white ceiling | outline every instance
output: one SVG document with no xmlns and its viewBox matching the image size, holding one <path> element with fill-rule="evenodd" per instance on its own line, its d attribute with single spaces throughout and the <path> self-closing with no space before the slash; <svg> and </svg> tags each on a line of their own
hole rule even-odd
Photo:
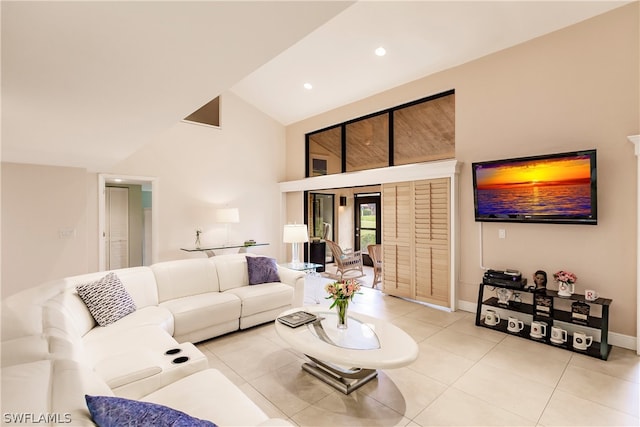
<svg viewBox="0 0 640 427">
<path fill-rule="evenodd" d="M 340 2 L 336 1 L 180 2 L 56 2 L 2 1 L 2 161 L 83 167 L 104 172 L 214 97 L 230 90 L 286 125 L 536 37 L 621 6 L 629 1 L 467 1 L 383 1 Z M 384 57 L 374 56 L 373 49 L 383 45 L 389 53 Z M 301 85 L 311 82 L 315 88 L 308 92 Z"/>
</svg>

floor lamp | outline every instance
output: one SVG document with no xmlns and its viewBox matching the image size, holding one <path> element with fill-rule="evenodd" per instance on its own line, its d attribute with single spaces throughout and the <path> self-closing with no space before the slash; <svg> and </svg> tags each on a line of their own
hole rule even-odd
<svg viewBox="0 0 640 427">
<path fill-rule="evenodd" d="M 292 243 L 292 256 L 291 263 L 295 265 L 301 264 L 299 256 L 299 244 L 309 241 L 307 226 L 304 224 L 288 224 L 284 226 L 283 235 L 283 243 Z"/>
</svg>

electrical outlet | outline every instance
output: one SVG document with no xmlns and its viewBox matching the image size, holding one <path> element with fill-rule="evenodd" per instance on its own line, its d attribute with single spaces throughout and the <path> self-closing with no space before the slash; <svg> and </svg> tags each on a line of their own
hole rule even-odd
<svg viewBox="0 0 640 427">
<path fill-rule="evenodd" d="M 498 237 L 501 239 L 505 239 L 506 237 L 506 230 L 504 229 L 499 229 L 498 232 Z"/>
</svg>

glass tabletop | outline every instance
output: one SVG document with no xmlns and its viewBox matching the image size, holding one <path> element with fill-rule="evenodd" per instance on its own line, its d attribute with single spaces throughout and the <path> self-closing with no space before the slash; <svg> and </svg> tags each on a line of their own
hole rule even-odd
<svg viewBox="0 0 640 427">
<path fill-rule="evenodd" d="M 306 262 L 294 263 L 289 262 L 291 263 L 282 263 L 278 265 L 280 265 L 287 268 L 298 271 L 304 271 L 311 270 L 315 271 L 318 267 L 322 267 L 322 264 L 310 263 Z"/>
<path fill-rule="evenodd" d="M 373 325 L 362 322 L 352 317 L 348 317 L 348 329 L 337 329 L 337 314 L 334 312 L 315 312 L 319 320 L 305 325 L 313 335 L 319 339 L 329 344 L 342 348 L 360 350 L 368 350 L 380 348 L 380 343 L 374 329 Z"/>
</svg>

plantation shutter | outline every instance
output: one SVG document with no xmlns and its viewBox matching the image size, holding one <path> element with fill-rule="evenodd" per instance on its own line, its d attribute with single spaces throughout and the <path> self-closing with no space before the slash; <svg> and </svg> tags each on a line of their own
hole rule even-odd
<svg viewBox="0 0 640 427">
<path fill-rule="evenodd" d="M 450 301 L 450 272 L 449 268 L 450 250 L 449 242 L 450 230 L 449 179 L 444 178 L 415 182 L 414 198 L 415 214 L 415 279 L 416 299 L 422 301 L 444 306 L 448 306 Z"/>
<path fill-rule="evenodd" d="M 450 302 L 450 178 L 440 178 L 436 179 L 388 184 L 383 185 L 382 195 L 383 217 L 383 288 L 386 293 L 448 307 Z"/>
<path fill-rule="evenodd" d="M 386 293 L 392 295 L 411 298 L 413 294 L 412 287 L 412 267 L 411 246 L 413 238 L 411 195 L 411 182 L 384 184 L 382 189 L 383 223 L 382 231 L 383 239 L 383 288 Z"/>
</svg>

